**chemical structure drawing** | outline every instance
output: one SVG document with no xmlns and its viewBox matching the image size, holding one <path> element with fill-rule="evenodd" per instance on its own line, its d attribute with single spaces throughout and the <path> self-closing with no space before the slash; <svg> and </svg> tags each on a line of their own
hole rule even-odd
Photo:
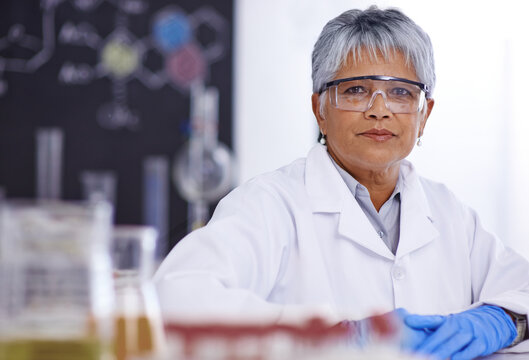
<svg viewBox="0 0 529 360">
<path fill-rule="evenodd" d="M 23 47 L 35 53 L 33 57 L 26 59 L 11 59 L 0 57 L 0 97 L 8 92 L 8 84 L 1 76 L 7 71 L 33 73 L 51 59 L 57 46 L 72 46 L 89 48 L 96 52 L 98 61 L 94 64 L 65 61 L 60 68 L 57 77 L 60 84 L 71 86 L 87 85 L 102 78 L 110 78 L 112 86 L 112 100 L 100 106 L 95 115 L 100 126 L 107 129 L 127 128 L 132 130 L 137 129 L 140 122 L 140 114 L 129 106 L 127 99 L 127 84 L 135 78 L 150 90 L 157 90 L 169 86 L 181 93 L 187 93 L 193 83 L 207 79 L 210 65 L 224 57 L 228 41 L 228 23 L 216 10 L 209 6 L 203 6 L 189 14 L 175 5 L 168 5 L 153 12 L 149 8 L 149 2 L 145 0 L 41 0 L 42 18 L 42 39 L 26 34 L 23 24 L 12 25 L 6 37 L 0 37 L 0 51 L 12 45 Z M 55 13 L 58 7 L 68 3 L 80 13 L 90 13 L 106 2 L 115 8 L 114 28 L 110 33 L 102 36 L 93 24 L 87 21 L 74 22 L 66 21 L 59 26 L 57 36 L 55 32 Z M 146 16 L 151 13 L 151 22 L 150 33 L 142 37 L 135 35 L 129 27 L 135 16 Z M 146 63 L 146 59 L 153 56 L 161 59 L 159 68 L 151 68 Z M 196 35 L 200 32 L 209 34 L 208 41 L 199 41 Z"/>
<path fill-rule="evenodd" d="M 26 33 L 24 24 L 15 24 L 10 27 L 7 36 L 0 37 L 0 52 L 14 45 L 28 50 L 32 55 L 28 58 L 15 58 L 7 59 L 0 56 L 0 97 L 6 94 L 8 90 L 8 85 L 2 76 L 5 72 L 32 73 L 36 71 L 50 59 L 53 54 L 55 45 L 55 33 L 54 11 L 58 1 L 52 1 L 48 0 L 41 3 L 42 9 L 42 39 Z"/>
</svg>

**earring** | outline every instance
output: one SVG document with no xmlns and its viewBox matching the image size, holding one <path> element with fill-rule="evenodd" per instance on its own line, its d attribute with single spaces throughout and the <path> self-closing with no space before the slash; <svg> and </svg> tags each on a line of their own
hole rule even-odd
<svg viewBox="0 0 529 360">
<path fill-rule="evenodd" d="M 421 137 L 418 137 L 417 143 L 417 147 L 418 145 L 419 147 L 423 145 L 422 144 Z"/>
<path fill-rule="evenodd" d="M 321 145 L 326 145 L 326 136 L 327 135 L 323 134 L 324 133 L 320 131 L 320 139 L 319 141 Z"/>
</svg>

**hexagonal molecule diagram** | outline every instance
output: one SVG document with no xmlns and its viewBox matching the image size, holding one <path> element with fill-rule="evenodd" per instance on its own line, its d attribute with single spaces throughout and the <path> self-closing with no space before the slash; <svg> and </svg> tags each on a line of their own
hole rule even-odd
<svg viewBox="0 0 529 360">
<path fill-rule="evenodd" d="M 42 13 L 42 39 L 27 33 L 24 25 L 19 23 L 10 26 L 7 36 L 0 37 L 0 52 L 13 46 L 17 46 L 26 50 L 31 54 L 29 57 L 21 58 L 10 58 L 0 57 L 0 97 L 6 94 L 8 90 L 8 84 L 3 78 L 3 74 L 7 72 L 32 73 L 36 71 L 50 59 L 53 54 L 55 46 L 55 29 L 54 18 L 55 8 L 60 0 L 41 1 Z"/>
<path fill-rule="evenodd" d="M 139 126 L 140 114 L 128 105 L 127 98 L 127 83 L 135 78 L 149 89 L 156 90 L 168 85 L 181 92 L 187 92 L 192 84 L 197 81 L 204 81 L 208 74 L 209 66 L 224 57 L 228 39 L 228 25 L 225 19 L 209 6 L 202 7 L 190 14 L 175 6 L 168 6 L 157 11 L 151 18 L 151 33 L 143 37 L 134 36 L 127 26 L 130 16 L 146 14 L 150 3 L 145 0 L 42 0 L 42 40 L 24 33 L 24 25 L 16 24 L 11 27 L 7 36 L 0 39 L 0 50 L 12 45 L 22 46 L 36 53 L 30 59 L 8 59 L 0 57 L 0 97 L 8 91 L 8 85 L 2 78 L 2 74 L 7 71 L 34 72 L 52 57 L 55 49 L 55 31 L 54 14 L 57 8 L 63 4 L 68 3 L 80 12 L 91 12 L 106 2 L 116 7 L 115 24 L 113 31 L 104 38 L 100 36 L 94 26 L 87 22 L 75 23 L 68 21 L 59 26 L 58 43 L 87 47 L 97 52 L 98 63 L 94 65 L 83 63 L 64 62 L 59 72 L 58 79 L 62 84 L 84 85 L 105 77 L 111 78 L 113 99 L 108 103 L 101 105 L 97 111 L 97 121 L 103 128 L 110 129 L 128 128 L 134 130 Z M 147 56 L 153 53 L 161 58 L 163 65 L 160 69 L 151 69 L 144 64 Z M 198 41 L 196 35 L 200 30 L 209 34 L 207 43 Z"/>
</svg>

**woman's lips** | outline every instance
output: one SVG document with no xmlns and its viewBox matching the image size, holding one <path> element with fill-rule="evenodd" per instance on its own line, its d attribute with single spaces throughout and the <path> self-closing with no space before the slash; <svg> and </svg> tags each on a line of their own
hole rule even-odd
<svg viewBox="0 0 529 360">
<path fill-rule="evenodd" d="M 359 135 L 367 137 L 375 141 L 380 142 L 384 142 L 390 140 L 394 135 L 393 133 L 388 130 L 384 129 L 371 129 L 366 131 L 359 134 Z"/>
</svg>

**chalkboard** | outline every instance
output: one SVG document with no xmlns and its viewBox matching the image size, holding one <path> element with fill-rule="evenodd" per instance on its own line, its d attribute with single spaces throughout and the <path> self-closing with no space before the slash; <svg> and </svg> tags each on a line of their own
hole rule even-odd
<svg viewBox="0 0 529 360">
<path fill-rule="evenodd" d="M 0 2 L 0 185 L 8 198 L 31 198 L 36 196 L 36 131 L 41 128 L 58 127 L 63 133 L 63 163 L 61 199 L 82 199 L 81 175 L 85 170 L 112 171 L 117 175 L 115 222 L 122 224 L 141 224 L 143 220 L 143 161 L 150 156 L 164 156 L 171 164 L 178 150 L 189 136 L 190 84 L 197 79 L 202 79 L 206 85 L 217 87 L 219 91 L 219 141 L 231 147 L 232 89 L 232 60 L 233 0 L 171 1 L 167 0 L 4 0 Z M 168 238 L 171 246 L 187 233 L 187 204 L 178 194 L 171 180 L 170 190 Z"/>
</svg>

